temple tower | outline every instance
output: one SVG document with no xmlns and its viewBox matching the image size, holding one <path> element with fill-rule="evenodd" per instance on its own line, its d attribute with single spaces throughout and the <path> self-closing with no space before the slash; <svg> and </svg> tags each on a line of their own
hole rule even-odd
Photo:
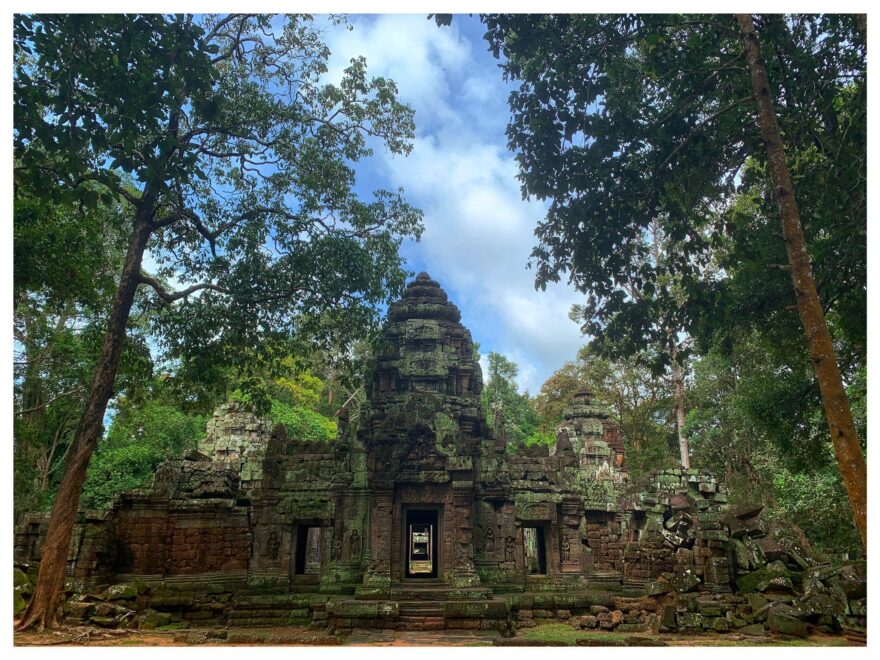
<svg viewBox="0 0 880 660">
<path fill-rule="evenodd" d="M 470 333 L 460 322 L 460 313 L 437 282 L 424 272 L 408 285 L 402 298 L 389 306 L 388 320 L 377 349 L 371 382 L 358 429 L 358 437 L 366 451 L 370 509 L 370 553 L 362 593 L 379 593 L 401 580 L 435 579 L 464 589 L 480 585 L 473 563 L 472 521 L 474 492 L 473 460 L 486 434 L 480 403 L 482 375 Z"/>
</svg>

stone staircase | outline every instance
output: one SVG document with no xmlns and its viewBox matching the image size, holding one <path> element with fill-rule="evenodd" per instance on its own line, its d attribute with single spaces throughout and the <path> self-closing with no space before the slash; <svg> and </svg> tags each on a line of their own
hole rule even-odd
<svg viewBox="0 0 880 660">
<path fill-rule="evenodd" d="M 444 601 L 449 600 L 449 596 L 452 589 L 445 583 L 439 580 L 421 581 L 417 583 L 398 583 L 392 584 L 391 591 L 391 597 L 396 600 L 403 602 L 412 601 Z"/>
<path fill-rule="evenodd" d="M 445 615 L 445 604 L 449 599 L 451 589 L 446 584 L 439 580 L 426 580 L 412 583 L 396 583 L 392 585 L 391 593 L 393 598 L 399 602 L 400 610 L 399 622 L 402 629 L 417 631 L 443 630 L 446 626 Z"/>
<path fill-rule="evenodd" d="M 422 600 L 400 602 L 400 615 L 399 619 L 402 629 L 426 631 L 433 630 L 442 630 L 446 627 L 444 608 L 444 602 Z"/>
<path fill-rule="evenodd" d="M 229 627 L 238 626 L 248 627 L 306 625 L 312 622 L 314 609 L 322 609 L 320 602 L 314 602 L 310 596 L 296 593 L 290 594 L 249 594 L 245 593 L 236 595 L 232 600 L 228 623 Z"/>
</svg>

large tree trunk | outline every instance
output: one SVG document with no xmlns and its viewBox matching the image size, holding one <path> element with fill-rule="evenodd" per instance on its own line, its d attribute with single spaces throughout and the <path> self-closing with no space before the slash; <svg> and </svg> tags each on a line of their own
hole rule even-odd
<svg viewBox="0 0 880 660">
<path fill-rule="evenodd" d="M 82 415 L 76 429 L 72 445 L 65 462 L 65 468 L 48 524 L 36 587 L 31 600 L 18 626 L 19 630 L 35 627 L 39 630 L 55 625 L 64 594 L 65 573 L 70 542 L 90 458 L 101 436 L 103 420 L 113 388 L 130 313 L 139 280 L 142 259 L 151 230 L 148 203 L 144 201 L 138 209 L 116 296 L 101 351 Z"/>
<path fill-rule="evenodd" d="M 676 424 L 680 453 L 681 464 L 683 468 L 690 469 L 689 443 L 684 431 L 685 423 L 684 396 L 684 388 L 683 379 L 679 373 L 679 378 L 675 378 L 675 394 Z"/>
<path fill-rule="evenodd" d="M 867 551 L 866 490 L 866 463 L 856 432 L 848 399 L 843 384 L 831 338 L 819 299 L 806 246 L 795 196 L 764 63 L 761 57 L 757 36 L 751 15 L 739 14 L 737 18 L 740 28 L 758 111 L 758 123 L 767 153 L 768 163 L 777 198 L 781 222 L 799 314 L 806 333 L 810 354 L 820 389 L 840 472 L 848 494 L 856 525 Z"/>
<path fill-rule="evenodd" d="M 676 337 L 672 330 L 668 328 L 667 333 L 669 340 L 671 363 L 671 377 L 674 389 L 677 437 L 679 445 L 681 466 L 686 469 L 690 469 L 689 443 L 684 431 L 685 423 L 684 383 L 685 375 L 684 370 L 679 359 L 679 352 Z"/>
</svg>

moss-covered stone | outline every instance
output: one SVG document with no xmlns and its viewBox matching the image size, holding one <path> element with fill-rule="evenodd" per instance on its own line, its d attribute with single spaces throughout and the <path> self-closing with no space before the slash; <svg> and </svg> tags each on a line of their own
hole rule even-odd
<svg viewBox="0 0 880 660">
<path fill-rule="evenodd" d="M 24 598 L 21 594 L 19 590 L 15 589 L 13 595 L 13 614 L 16 616 L 22 613 L 27 607 L 27 603 Z"/>
<path fill-rule="evenodd" d="M 808 625 L 794 617 L 778 611 L 775 608 L 770 610 L 767 620 L 767 627 L 772 631 L 784 634 L 802 637 L 807 637 L 809 630 Z"/>
<path fill-rule="evenodd" d="M 506 618 L 509 614 L 509 609 L 507 603 L 502 601 L 492 601 L 488 602 L 449 602 L 444 605 L 444 613 L 447 618 L 468 618 L 491 619 Z"/>
<path fill-rule="evenodd" d="M 793 588 L 790 571 L 786 567 L 781 561 L 775 561 L 762 568 L 752 572 L 738 579 L 736 583 L 739 591 L 745 593 L 757 591 L 764 591 L 770 588 L 785 589 L 789 590 Z"/>
<path fill-rule="evenodd" d="M 132 583 L 124 583 L 109 586 L 104 594 L 104 598 L 107 600 L 131 600 L 136 598 L 139 593 L 137 586 Z"/>
</svg>

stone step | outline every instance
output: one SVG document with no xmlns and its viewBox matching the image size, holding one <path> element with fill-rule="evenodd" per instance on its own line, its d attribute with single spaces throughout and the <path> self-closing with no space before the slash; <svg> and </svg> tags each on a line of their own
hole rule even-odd
<svg viewBox="0 0 880 660">
<path fill-rule="evenodd" d="M 424 608 L 408 607 L 401 606 L 399 611 L 401 617 L 408 616 L 423 617 L 430 616 L 444 618 L 444 609 L 441 607 L 426 607 Z"/>
<path fill-rule="evenodd" d="M 449 599 L 450 589 L 440 589 L 426 590 L 392 590 L 391 593 L 392 598 L 399 601 L 445 601 Z"/>
<path fill-rule="evenodd" d="M 276 618 L 299 617 L 311 617 L 311 610 L 307 608 L 283 609 L 262 609 L 236 608 L 231 611 L 230 615 L 230 619 L 260 618 Z"/>
<path fill-rule="evenodd" d="M 436 630 L 443 630 L 446 625 L 445 619 L 441 616 L 437 617 L 407 616 L 402 615 L 399 619 L 400 627 L 406 630 L 419 630 L 423 631 Z"/>
<path fill-rule="evenodd" d="M 417 610 L 434 609 L 443 610 L 447 601 L 437 601 L 417 600 L 415 601 L 398 601 L 401 609 L 419 609 Z"/>
</svg>

